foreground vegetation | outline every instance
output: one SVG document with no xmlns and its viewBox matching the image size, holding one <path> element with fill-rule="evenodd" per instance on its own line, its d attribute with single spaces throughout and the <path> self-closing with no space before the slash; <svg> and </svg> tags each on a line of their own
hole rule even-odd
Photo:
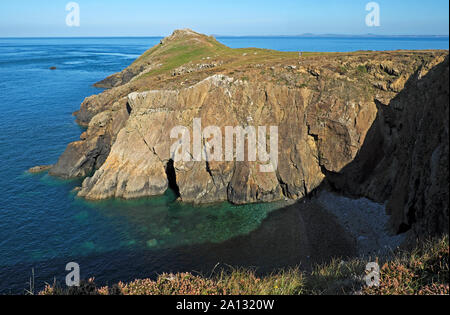
<svg viewBox="0 0 450 315">
<path fill-rule="evenodd" d="M 328 264 L 317 266 L 314 271 L 308 273 L 295 269 L 284 270 L 265 277 L 258 277 L 253 270 L 236 269 L 230 272 L 221 272 L 211 277 L 204 277 L 187 273 L 175 274 L 163 274 L 155 281 L 148 279 L 134 281 L 130 283 L 120 283 L 111 287 L 97 287 L 93 279 L 83 283 L 79 288 L 63 289 L 57 285 L 49 285 L 39 294 L 44 295 L 185 295 L 273 295 L 336 294 L 391 295 L 449 295 L 449 238 L 446 236 L 442 238 L 424 242 L 412 251 L 402 251 L 394 254 L 393 257 L 384 261 L 378 260 L 381 266 L 380 273 L 380 286 L 370 288 L 366 286 L 364 279 L 366 265 L 369 260 L 357 259 L 344 262 L 335 260 Z"/>
</svg>

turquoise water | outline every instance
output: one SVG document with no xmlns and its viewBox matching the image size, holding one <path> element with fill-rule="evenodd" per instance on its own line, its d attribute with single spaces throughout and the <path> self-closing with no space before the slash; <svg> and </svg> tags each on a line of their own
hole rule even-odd
<svg viewBox="0 0 450 315">
<path fill-rule="evenodd" d="M 75 123 L 71 113 L 77 110 L 85 97 L 102 92 L 91 84 L 123 69 L 150 47 L 158 43 L 160 38 L 93 38 L 87 39 L 0 39 L 0 173 L 2 180 L 0 187 L 0 293 L 22 292 L 34 267 L 37 287 L 55 278 L 63 280 L 65 264 L 71 261 L 80 262 L 83 278 L 94 276 L 103 283 L 150 276 L 167 271 L 211 270 L 217 262 L 233 262 L 238 264 L 264 266 L 268 270 L 273 267 L 287 265 L 291 254 L 279 258 L 277 263 L 260 261 L 252 248 L 257 248 L 265 241 L 263 232 L 254 236 L 253 232 L 262 226 L 279 222 L 271 214 L 280 204 L 233 206 L 225 203 L 198 207 L 177 203 L 169 191 L 162 197 L 131 201 L 108 201 L 93 203 L 76 198 L 72 190 L 81 183 L 77 180 L 63 181 L 44 174 L 34 175 L 26 173 L 27 168 L 37 165 L 55 163 L 69 142 L 77 140 L 83 130 Z M 437 48 L 448 49 L 448 39 L 384 40 L 371 40 L 283 38 L 224 38 L 218 39 L 231 47 L 245 47 L 252 46 L 282 50 L 341 51 L 365 49 L 426 49 Z M 286 246 L 284 238 L 277 247 Z M 49 71 L 55 65 L 57 70 Z"/>
</svg>

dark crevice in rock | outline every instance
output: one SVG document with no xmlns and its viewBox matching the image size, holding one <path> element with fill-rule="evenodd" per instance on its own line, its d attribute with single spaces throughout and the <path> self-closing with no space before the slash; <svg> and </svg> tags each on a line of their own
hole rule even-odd
<svg viewBox="0 0 450 315">
<path fill-rule="evenodd" d="M 132 111 L 132 109 L 129 103 L 127 101 L 126 108 L 129 115 L 130 115 Z"/>
<path fill-rule="evenodd" d="M 289 193 L 289 189 L 288 185 L 284 182 L 279 173 L 278 171 L 277 173 L 277 179 L 280 186 L 281 187 L 283 196 L 287 198 L 291 198 L 291 194 Z"/>
<path fill-rule="evenodd" d="M 307 197 L 309 194 L 308 189 L 306 183 L 306 182 L 307 181 L 303 180 L 304 197 Z"/>
<path fill-rule="evenodd" d="M 178 186 L 176 177 L 176 173 L 174 165 L 174 161 L 171 159 L 167 162 L 166 169 L 166 174 L 167 176 L 169 189 L 170 189 L 176 194 L 177 198 L 181 197 L 179 186 Z"/>
<path fill-rule="evenodd" d="M 211 170 L 210 165 L 208 161 L 206 161 L 206 170 L 210 176 L 213 182 L 214 186 L 218 187 L 216 186 L 218 185 L 216 185 L 214 177 Z"/>
</svg>

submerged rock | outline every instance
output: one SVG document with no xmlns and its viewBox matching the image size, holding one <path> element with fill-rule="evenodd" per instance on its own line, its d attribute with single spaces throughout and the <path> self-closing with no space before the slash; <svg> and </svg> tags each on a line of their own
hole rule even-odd
<svg viewBox="0 0 450 315">
<path fill-rule="evenodd" d="M 158 246 L 158 241 L 156 239 L 152 239 L 152 240 L 147 241 L 147 247 L 152 248 L 154 248 Z"/>
<path fill-rule="evenodd" d="M 43 166 L 38 166 L 30 168 L 27 172 L 35 174 L 45 172 L 49 170 L 54 166 L 52 165 L 41 165 Z"/>
</svg>

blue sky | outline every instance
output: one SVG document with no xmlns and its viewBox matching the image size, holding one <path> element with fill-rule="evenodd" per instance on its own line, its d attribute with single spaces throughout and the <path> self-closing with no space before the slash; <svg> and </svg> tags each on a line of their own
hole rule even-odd
<svg viewBox="0 0 450 315">
<path fill-rule="evenodd" d="M 370 0 L 245 0 L 162 0 L 158 1 L 146 0 L 74 0 L 80 5 L 80 27 L 68 27 L 65 22 L 67 14 L 65 7 L 70 0 L 0 0 L 0 37 L 69 36 L 152 36 L 167 35 L 175 29 L 187 27 L 206 34 L 230 35 L 291 35 L 307 33 L 322 34 L 330 33 L 337 34 L 365 34 L 369 33 L 389 35 L 448 35 L 449 21 L 449 0 L 378 0 L 381 10 L 381 27 L 367 27 L 365 23 L 366 12 L 365 7 Z"/>
</svg>

